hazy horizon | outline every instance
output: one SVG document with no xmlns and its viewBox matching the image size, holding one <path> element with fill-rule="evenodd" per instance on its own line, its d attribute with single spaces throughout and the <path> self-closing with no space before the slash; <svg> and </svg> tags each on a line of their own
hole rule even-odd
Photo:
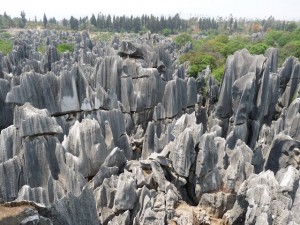
<svg viewBox="0 0 300 225">
<path fill-rule="evenodd" d="M 77 18 L 86 16 L 90 17 L 92 14 L 96 15 L 99 13 L 114 15 L 140 16 L 144 14 L 148 15 L 152 14 L 156 16 L 167 16 L 179 13 L 182 18 L 199 17 L 203 16 L 218 17 L 227 17 L 231 14 L 237 18 L 260 19 L 266 19 L 270 16 L 274 16 L 277 20 L 300 20 L 300 5 L 298 0 L 251 0 L 253 1 L 245 0 L 229 0 L 225 1 L 219 0 L 185 0 L 183 5 L 170 0 L 161 1 L 155 0 L 148 1 L 128 0 L 125 2 L 121 0 L 114 0 L 112 5 L 106 1 L 101 1 L 89 0 L 87 5 L 78 4 L 71 0 L 67 0 L 63 1 L 53 0 L 45 6 L 41 1 L 33 0 L 24 1 L 14 0 L 1 2 L 1 15 L 5 12 L 12 17 L 19 17 L 22 10 L 26 13 L 26 18 L 33 20 L 36 16 L 38 20 L 42 19 L 45 12 L 47 18 L 54 17 L 59 20 L 64 18 L 68 19 L 72 16 Z"/>
</svg>

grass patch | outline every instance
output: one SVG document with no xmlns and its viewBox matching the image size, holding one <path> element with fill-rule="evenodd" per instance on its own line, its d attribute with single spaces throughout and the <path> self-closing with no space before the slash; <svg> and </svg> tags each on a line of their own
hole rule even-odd
<svg viewBox="0 0 300 225">
<path fill-rule="evenodd" d="M 39 45 L 38 49 L 38 53 L 39 51 L 42 55 L 43 54 L 46 52 L 46 48 L 45 45 Z"/>
<path fill-rule="evenodd" d="M 0 51 L 5 55 L 7 55 L 11 50 L 12 52 L 13 46 L 13 45 L 12 41 L 5 39 L 0 39 Z"/>
<path fill-rule="evenodd" d="M 74 44 L 68 43 L 60 43 L 62 44 L 58 44 L 57 49 L 58 52 L 61 53 L 68 52 L 66 51 L 73 52 L 74 50 Z"/>
<path fill-rule="evenodd" d="M 1 33 L 1 35 L 3 39 L 7 39 L 11 38 L 11 37 L 10 33 L 6 32 L 2 32 L 4 33 Z"/>
<path fill-rule="evenodd" d="M 113 33 L 107 32 L 96 32 L 98 33 L 94 33 L 92 36 L 92 39 L 96 41 L 100 41 L 107 42 L 111 40 L 114 35 Z"/>
</svg>

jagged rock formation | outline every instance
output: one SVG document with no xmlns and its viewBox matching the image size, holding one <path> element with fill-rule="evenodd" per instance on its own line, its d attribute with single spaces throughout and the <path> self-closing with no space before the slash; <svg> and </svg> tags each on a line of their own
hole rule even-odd
<svg viewBox="0 0 300 225">
<path fill-rule="evenodd" d="M 230 224 L 300 224 L 299 210 L 300 124 L 300 99 L 298 92 L 300 80 L 299 60 L 290 56 L 278 70 L 278 50 L 274 48 L 268 49 L 264 55 L 252 55 L 245 49 L 236 52 L 227 59 L 223 80 L 220 84 L 211 76 L 209 67 L 195 79 L 187 76 L 187 65 L 179 65 L 178 56 L 192 49 L 190 43 L 178 51 L 171 40 L 151 34 L 138 38 L 115 36 L 110 43 L 90 40 L 88 32 L 72 33 L 52 31 L 27 31 L 17 34 L 13 51 L 5 56 L 0 55 L 0 204 L 0 224 L 7 224 L 136 224 L 212 224 L 216 222 Z M 74 52 L 58 53 L 56 45 L 63 42 L 74 43 Z M 14 218 L 1 217 L 1 210 L 20 212 Z M 45 54 L 36 51 L 41 43 L 47 44 Z"/>
</svg>

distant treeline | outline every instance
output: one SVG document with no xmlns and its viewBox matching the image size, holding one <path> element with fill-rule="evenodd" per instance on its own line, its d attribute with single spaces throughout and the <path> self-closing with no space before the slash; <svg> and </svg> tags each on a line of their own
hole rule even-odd
<svg viewBox="0 0 300 225">
<path fill-rule="evenodd" d="M 271 30 L 285 30 L 290 31 L 294 30 L 298 25 L 294 22 L 276 20 L 271 15 L 268 19 L 258 20 L 249 20 L 242 18 L 235 18 L 231 15 L 226 18 L 219 17 L 215 18 L 206 17 L 185 19 L 181 18 L 179 14 L 167 17 L 163 16 L 157 17 L 153 15 L 131 16 L 125 16 L 105 15 L 101 13 L 95 16 L 94 14 L 89 18 L 89 16 L 77 18 L 72 16 L 68 19 L 65 18 L 59 22 L 55 17 L 48 17 L 44 14 L 43 19 L 38 21 L 36 18 L 32 21 L 26 19 L 26 15 L 24 11 L 22 11 L 19 17 L 12 18 L 4 12 L 3 16 L 0 13 L 0 29 L 5 29 L 17 27 L 20 28 L 35 28 L 38 26 L 42 26 L 45 28 L 61 29 L 84 30 L 118 32 L 133 32 L 137 33 L 141 32 L 150 31 L 153 33 L 161 33 L 167 36 L 173 34 L 190 31 L 207 33 L 211 32 L 215 34 L 226 31 L 230 33 L 237 32 L 243 32 L 252 33 Z"/>
</svg>

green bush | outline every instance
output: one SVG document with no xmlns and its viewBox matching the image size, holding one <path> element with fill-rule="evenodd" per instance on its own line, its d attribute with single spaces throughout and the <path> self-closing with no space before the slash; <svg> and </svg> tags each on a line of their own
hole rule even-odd
<svg viewBox="0 0 300 225">
<path fill-rule="evenodd" d="M 175 38 L 175 41 L 176 45 L 180 48 L 186 44 L 186 43 L 191 42 L 192 42 L 192 37 L 188 34 L 184 33 L 179 35 Z"/>
<path fill-rule="evenodd" d="M 0 39 L 0 51 L 5 55 L 7 55 L 11 50 L 12 52 L 13 47 L 13 43 L 9 40 L 5 39 Z"/>
<path fill-rule="evenodd" d="M 283 31 L 272 31 L 268 32 L 265 36 L 264 41 L 267 45 L 272 46 L 277 46 L 278 44 L 278 42 L 283 33 Z"/>
<path fill-rule="evenodd" d="M 45 53 L 46 49 L 45 45 L 39 45 L 38 49 L 38 53 L 39 52 L 43 54 Z"/>
<path fill-rule="evenodd" d="M 225 44 L 221 42 L 219 42 L 215 39 L 211 39 L 213 40 L 208 40 L 202 44 L 201 48 L 200 48 L 202 52 L 207 52 L 205 53 L 212 52 L 221 52 L 222 50 L 225 46 Z"/>
<path fill-rule="evenodd" d="M 113 33 L 107 32 L 98 32 L 93 36 L 93 40 L 98 41 L 107 42 L 111 40 L 114 35 Z M 143 34 L 147 32 L 147 30 L 145 29 L 143 29 L 140 34 L 142 35 Z M 122 32 L 124 32 L 123 30 Z"/>
<path fill-rule="evenodd" d="M 171 30 L 166 28 L 167 29 L 163 29 L 162 32 L 162 34 L 167 37 L 171 34 Z"/>
<path fill-rule="evenodd" d="M 11 38 L 11 37 L 10 33 L 7 32 L 3 32 L 1 35 L 3 39 L 7 39 Z"/>
<path fill-rule="evenodd" d="M 60 43 L 62 44 L 58 44 L 57 49 L 58 52 L 63 53 L 67 51 L 72 52 L 74 51 L 74 44 L 66 43 Z"/>
<path fill-rule="evenodd" d="M 249 44 L 248 49 L 251 54 L 255 54 L 259 55 L 260 54 L 264 54 L 266 50 L 267 50 L 269 46 L 267 44 L 263 43 L 258 43 L 254 45 L 250 45 Z"/>
<path fill-rule="evenodd" d="M 225 67 L 223 64 L 222 66 L 212 71 L 212 74 L 215 79 L 220 82 L 222 81 L 223 74 L 224 74 Z"/>
<path fill-rule="evenodd" d="M 222 51 L 222 53 L 226 59 L 229 55 L 231 55 L 236 51 L 242 49 L 246 47 L 246 43 L 247 41 L 245 39 L 238 37 L 237 38 L 231 39 L 224 47 Z"/>
<path fill-rule="evenodd" d="M 286 33 L 282 33 L 280 37 L 278 38 L 277 42 L 280 47 L 282 47 L 288 43 L 288 42 L 292 41 L 293 37 L 293 35 L 289 32 L 284 32 Z"/>
<path fill-rule="evenodd" d="M 282 49 L 282 56 L 285 58 L 289 56 L 294 56 L 298 58 L 300 58 L 300 40 L 294 40 L 296 41 L 292 41 L 286 44 Z"/>
<path fill-rule="evenodd" d="M 214 57 L 208 54 L 204 54 L 206 53 L 191 51 L 193 52 L 191 52 L 180 57 L 180 62 L 182 63 L 186 61 L 189 61 L 190 63 L 190 68 L 188 72 L 189 76 L 196 77 L 197 77 L 198 73 L 205 69 L 206 69 L 207 65 L 209 65 L 211 69 L 217 68 L 216 67 L 216 63 Z"/>
<path fill-rule="evenodd" d="M 225 44 L 229 42 L 229 37 L 226 35 L 222 34 L 220 35 L 219 35 L 214 38 L 216 42 L 222 43 Z"/>
</svg>

